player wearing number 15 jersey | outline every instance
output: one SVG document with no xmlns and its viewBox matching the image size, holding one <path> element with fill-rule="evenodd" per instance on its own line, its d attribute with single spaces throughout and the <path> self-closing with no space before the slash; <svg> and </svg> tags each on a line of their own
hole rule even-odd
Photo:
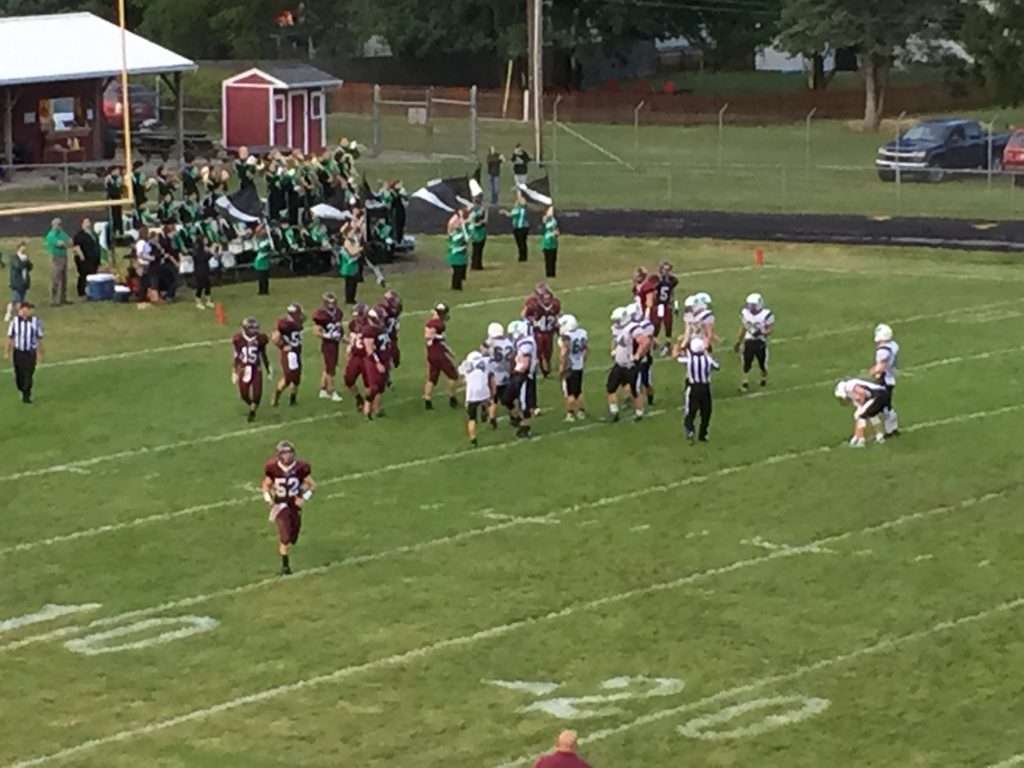
<svg viewBox="0 0 1024 768">
<path fill-rule="evenodd" d="M 301 305 L 294 303 L 287 307 L 286 314 L 278 320 L 272 339 L 280 349 L 282 369 L 282 378 L 278 381 L 272 403 L 276 407 L 282 393 L 287 387 L 291 386 L 290 404 L 295 405 L 297 401 L 297 389 L 301 381 L 302 365 L 302 336 L 304 315 Z"/>
<path fill-rule="evenodd" d="M 276 454 L 265 463 L 263 480 L 261 490 L 264 499 L 269 505 L 269 520 L 275 524 L 278 535 L 278 552 L 281 558 L 281 575 L 290 575 L 289 547 L 298 541 L 301 525 L 301 512 L 305 504 L 312 498 L 315 487 L 308 462 L 297 459 L 294 446 L 290 442 L 282 441 L 276 445 Z"/>
<path fill-rule="evenodd" d="M 343 398 L 336 392 L 334 381 L 337 372 L 340 345 L 343 335 L 342 314 L 336 295 L 330 291 L 322 295 L 323 305 L 313 314 L 314 334 L 320 337 L 323 366 L 320 382 L 320 398 L 340 402 Z"/>
<path fill-rule="evenodd" d="M 232 381 L 238 388 L 239 394 L 248 407 L 248 422 L 254 421 L 262 396 L 264 369 L 269 377 L 271 371 L 266 349 L 269 342 L 268 337 L 260 331 L 259 322 L 250 316 L 243 321 L 240 332 L 236 333 L 232 339 L 233 350 L 232 373 Z"/>
</svg>

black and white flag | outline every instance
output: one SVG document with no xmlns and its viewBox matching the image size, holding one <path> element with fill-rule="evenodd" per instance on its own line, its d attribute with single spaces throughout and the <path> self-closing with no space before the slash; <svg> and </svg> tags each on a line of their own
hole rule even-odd
<svg viewBox="0 0 1024 768">
<path fill-rule="evenodd" d="M 530 181 L 526 184 L 518 184 L 517 189 L 527 201 L 538 205 L 549 206 L 554 203 L 550 195 L 550 185 L 549 178 L 546 173 L 543 177 Z"/>
</svg>

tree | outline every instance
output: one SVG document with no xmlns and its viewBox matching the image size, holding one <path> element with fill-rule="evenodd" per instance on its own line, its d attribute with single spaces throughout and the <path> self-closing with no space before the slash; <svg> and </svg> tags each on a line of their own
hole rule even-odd
<svg viewBox="0 0 1024 768">
<path fill-rule="evenodd" d="M 1024 98 L 1024 78 L 1020 77 L 1024 69 L 1024 2 L 1020 0 L 994 0 L 985 3 L 977 2 L 965 5 L 961 37 L 962 43 L 974 60 L 974 73 L 980 76 L 1002 106 L 1017 106 Z"/>
<path fill-rule="evenodd" d="M 859 67 L 865 86 L 864 126 L 866 130 L 877 131 L 884 113 L 885 100 L 890 72 L 899 55 L 912 43 L 921 50 L 943 35 L 955 5 L 947 0 L 915 0 L 905 3 L 892 0 L 783 0 L 779 40 L 781 46 L 787 50 L 811 55 L 840 47 L 851 47 L 857 49 Z"/>
</svg>

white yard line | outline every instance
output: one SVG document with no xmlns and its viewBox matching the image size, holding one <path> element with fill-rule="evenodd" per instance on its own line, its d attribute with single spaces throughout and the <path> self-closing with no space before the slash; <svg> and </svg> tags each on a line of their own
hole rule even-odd
<svg viewBox="0 0 1024 768">
<path fill-rule="evenodd" d="M 986 767 L 989 768 L 1012 768 L 1016 766 L 1024 765 L 1024 753 L 1020 753 L 996 764 L 992 764 Z"/>
<path fill-rule="evenodd" d="M 991 608 L 961 617 L 940 622 L 924 629 L 894 638 L 882 640 L 849 652 L 826 658 L 800 666 L 786 673 L 771 675 L 715 693 L 696 701 L 646 714 L 622 725 L 597 731 L 582 738 L 581 743 L 588 744 L 621 735 L 635 729 L 702 709 L 784 683 L 790 683 L 813 673 L 882 653 L 887 653 L 938 634 L 950 631 L 1016 610 L 1024 606 L 1024 597 L 1001 603 Z M 526 755 L 501 764 L 496 768 L 517 768 L 533 760 L 536 755 Z M 1006 768 L 1024 763 L 1024 755 L 1020 755 L 988 768 Z"/>
<path fill-rule="evenodd" d="M 600 145 L 584 136 L 563 122 L 557 122 L 556 127 L 560 128 L 570 135 L 612 160 L 622 165 L 630 170 L 635 170 L 634 166 Z"/>
<path fill-rule="evenodd" d="M 111 744 L 124 742 L 191 722 L 204 721 L 216 715 L 252 704 L 268 701 L 309 689 L 339 682 L 362 674 L 395 667 L 432 656 L 440 651 L 471 646 L 483 641 L 504 637 L 518 630 L 646 596 L 673 590 L 717 576 L 765 564 L 775 560 L 807 553 L 829 543 L 843 540 L 855 535 L 889 529 L 913 521 L 970 507 L 1003 496 L 994 493 L 949 506 L 912 514 L 883 523 L 822 538 L 805 545 L 775 551 L 766 555 L 736 561 L 730 564 L 598 598 L 569 604 L 555 611 L 489 627 L 473 633 L 445 639 L 403 652 L 340 668 L 331 672 L 248 694 L 207 707 L 196 709 L 175 717 L 124 730 L 53 752 L 12 763 L 8 768 L 27 768 L 59 761 Z M 979 614 L 936 625 L 949 628 L 980 619 L 999 611 L 1006 611 L 1024 604 L 1023 598 Z M 832 659 L 806 666 L 802 674 L 839 663 Z M 863 649 L 841 657 L 845 660 L 865 655 L 869 652 Z M 785 680 L 786 676 L 767 677 L 762 685 Z M 882 641 L 895 648 L 901 639 Z M 934 627 L 918 635 L 923 637 L 936 631 Z M 281 584 L 279 578 L 265 580 L 269 583 Z M 502 525 L 514 525 L 514 521 Z"/>
</svg>

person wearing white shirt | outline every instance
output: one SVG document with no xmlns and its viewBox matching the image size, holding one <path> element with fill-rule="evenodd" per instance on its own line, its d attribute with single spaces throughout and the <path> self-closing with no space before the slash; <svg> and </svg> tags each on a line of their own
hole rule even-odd
<svg viewBox="0 0 1024 768">
<path fill-rule="evenodd" d="M 486 418 L 493 394 L 494 388 L 494 377 L 492 361 L 478 351 L 472 351 L 458 368 L 465 381 L 466 389 L 465 399 L 467 416 L 466 432 L 470 442 L 474 447 L 478 445 L 477 432 L 477 422 L 479 418 Z"/>
</svg>

